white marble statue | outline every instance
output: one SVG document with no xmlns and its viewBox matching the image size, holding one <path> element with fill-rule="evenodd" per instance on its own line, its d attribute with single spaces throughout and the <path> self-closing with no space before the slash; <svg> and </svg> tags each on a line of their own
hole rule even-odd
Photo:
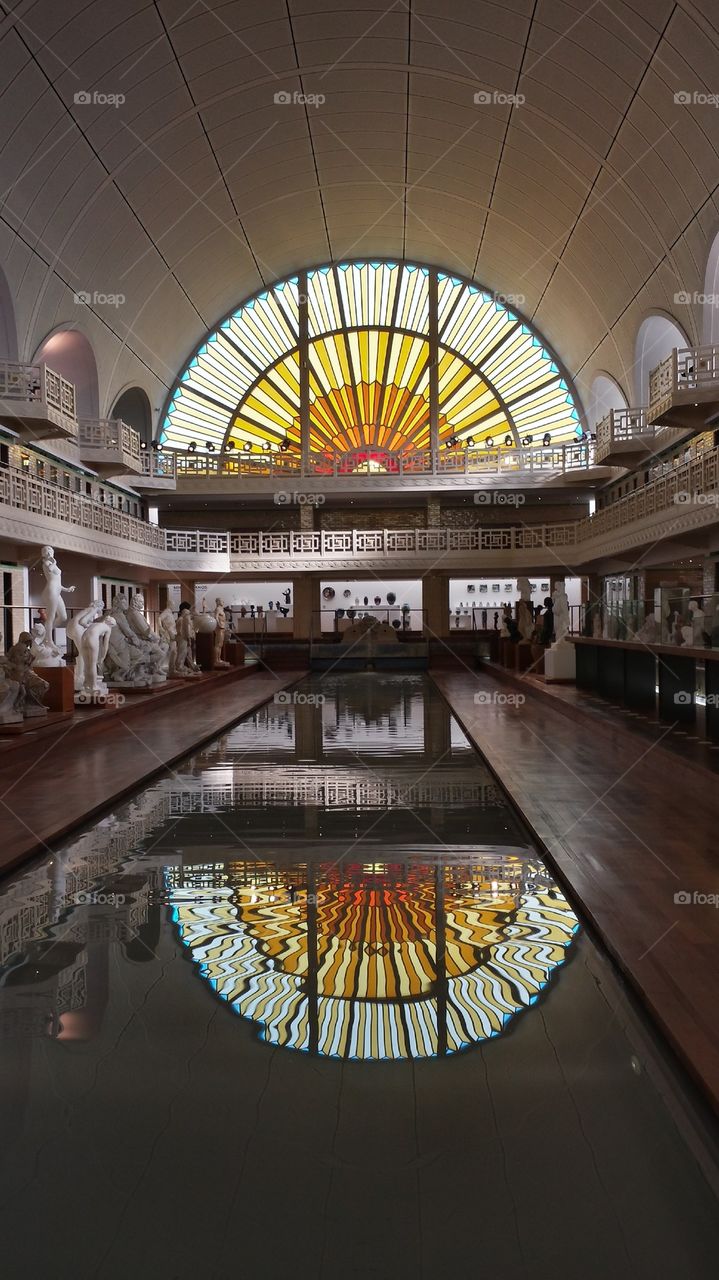
<svg viewBox="0 0 719 1280">
<path fill-rule="evenodd" d="M 564 581 L 560 580 L 556 584 L 552 597 L 554 617 L 555 642 L 560 642 L 568 635 L 570 623 L 569 604 Z"/>
<path fill-rule="evenodd" d="M 83 632 L 80 643 L 83 674 L 83 686 L 79 693 L 81 698 L 90 699 L 107 694 L 107 687 L 103 675 L 104 664 L 108 653 L 110 637 L 117 625 L 113 616 L 109 614 L 90 623 Z"/>
<path fill-rule="evenodd" d="M 636 639 L 642 643 L 651 644 L 659 643 L 660 637 L 660 623 L 656 613 L 648 614 L 642 626 L 637 633 Z"/>
<path fill-rule="evenodd" d="M 216 622 L 216 627 L 213 640 L 213 665 L 215 668 L 222 667 L 229 667 L 231 664 L 223 659 L 223 650 L 226 637 L 227 627 L 227 620 L 223 601 L 217 597 L 214 615 Z"/>
<path fill-rule="evenodd" d="M 50 644 L 47 638 L 47 633 L 45 625 L 41 623 L 35 623 L 31 630 L 33 663 L 33 667 L 60 667 L 64 665 L 63 658 L 54 644 Z"/>
<path fill-rule="evenodd" d="M 46 584 L 42 594 L 40 603 L 45 612 L 45 623 L 47 639 L 54 647 L 55 643 L 54 629 L 56 625 L 64 626 L 67 620 L 67 614 L 63 596 L 74 591 L 74 586 L 63 587 L 61 571 L 55 559 L 54 549 L 47 545 L 42 547 L 42 569 L 46 580 Z"/>
<path fill-rule="evenodd" d="M 531 599 L 531 585 L 528 578 L 520 576 L 517 580 L 517 587 L 520 593 L 520 598 L 517 605 L 517 612 L 516 619 L 521 641 L 531 641 L 534 629 L 534 614 Z"/>
<path fill-rule="evenodd" d="M 696 647 L 704 647 L 705 614 L 696 599 L 691 599 L 688 606 L 691 621 L 692 637 L 691 643 Z"/>
<path fill-rule="evenodd" d="M 176 673 L 177 655 L 177 621 L 172 607 L 168 604 L 158 617 L 158 629 L 160 637 L 168 645 L 168 675 L 172 677 Z"/>
<path fill-rule="evenodd" d="M 17 641 L 4 656 L 0 658 L 0 663 L 6 682 L 17 686 L 12 709 L 21 714 L 22 718 L 46 716 L 49 710 L 44 704 L 43 699 L 49 687 L 49 683 L 33 672 L 32 637 L 29 632 L 22 632 Z"/>
<path fill-rule="evenodd" d="M 169 645 L 154 631 L 146 617 L 144 595 L 140 592 L 136 592 L 131 599 L 126 616 L 131 628 L 140 641 L 146 646 L 152 670 L 152 683 L 163 683 L 167 678 L 169 659 Z"/>
<path fill-rule="evenodd" d="M 17 681 L 10 678 L 4 664 L 0 669 L 0 724 L 20 723 L 23 718 L 22 712 L 19 708 L 19 685 Z M 2 638 L 0 634 L 0 651 L 2 648 Z"/>
<path fill-rule="evenodd" d="M 127 618 L 128 602 L 123 593 L 116 593 L 108 615 L 113 617 L 116 625 L 110 632 L 103 671 L 108 683 L 116 685 L 148 686 L 151 682 L 150 657 L 146 649 L 131 627 Z"/>
<path fill-rule="evenodd" d="M 84 688 L 84 671 L 81 642 L 85 630 L 103 614 L 103 600 L 99 599 L 74 613 L 67 623 L 66 634 L 73 643 L 76 651 L 76 657 L 74 671 L 74 683 L 75 691 L 78 692 Z"/>
<path fill-rule="evenodd" d="M 199 670 L 194 662 L 193 647 L 195 632 L 193 617 L 190 605 L 185 602 L 180 605 L 177 621 L 177 646 L 176 675 L 183 677 L 199 676 Z"/>
</svg>

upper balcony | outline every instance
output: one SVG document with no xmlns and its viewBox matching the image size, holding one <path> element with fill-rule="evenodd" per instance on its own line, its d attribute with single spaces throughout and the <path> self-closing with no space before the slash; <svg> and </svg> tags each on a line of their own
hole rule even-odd
<svg viewBox="0 0 719 1280">
<path fill-rule="evenodd" d="M 44 364 L 25 364 L 0 360 L 0 420 L 28 438 L 36 440 L 54 438 L 77 440 L 78 431 L 75 391 L 75 386 Z"/>
<path fill-rule="evenodd" d="M 178 493 L 226 493 L 238 490 L 245 495 L 270 496 L 287 489 L 310 493 L 320 487 L 325 494 L 362 492 L 388 495 L 398 491 L 440 489 L 518 488 L 554 484 L 584 484 L 611 478 L 611 468 L 596 466 L 592 440 L 561 445 L 535 446 L 505 445 L 481 448 L 461 447 L 411 452 L 386 453 L 369 459 L 366 452 L 340 455 L 309 454 L 304 457 L 292 452 L 241 452 L 235 450 L 204 452 L 166 450 L 156 452 L 148 467 L 164 468 L 159 474 L 175 474 Z"/>
<path fill-rule="evenodd" d="M 647 422 L 647 412 L 645 408 L 626 408 L 624 409 L 613 409 L 596 425 L 596 457 L 598 462 L 629 468 L 643 461 L 655 448 L 656 431 L 654 426 Z"/>
<path fill-rule="evenodd" d="M 103 477 L 137 476 L 142 472 L 140 441 L 139 433 L 120 420 L 110 419 L 89 420 L 83 418 L 79 423 L 78 444 L 81 460 Z"/>
<path fill-rule="evenodd" d="M 712 425 L 719 415 L 719 346 L 705 346 L 695 348 L 677 349 L 650 373 L 647 419 L 651 424 L 681 429 L 685 432 L 701 430 Z"/>
</svg>

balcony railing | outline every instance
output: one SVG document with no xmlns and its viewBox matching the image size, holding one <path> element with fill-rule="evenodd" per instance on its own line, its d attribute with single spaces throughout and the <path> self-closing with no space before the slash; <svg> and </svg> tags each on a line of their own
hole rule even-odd
<svg viewBox="0 0 719 1280">
<path fill-rule="evenodd" d="M 649 374 L 649 402 L 648 417 L 651 422 L 660 421 L 670 426 L 688 428 L 706 420 L 704 405 L 719 400 L 719 344 L 699 347 L 676 349 Z"/>
<path fill-rule="evenodd" d="M 142 471 L 140 440 L 138 432 L 119 419 L 104 419 L 94 420 L 82 419 L 79 424 L 78 435 L 78 443 L 82 459 L 93 465 L 99 465 L 108 471 L 112 468 L 117 468 L 116 474 L 125 471 L 134 473 Z"/>
<path fill-rule="evenodd" d="M 5 415 L 37 426 L 41 425 L 44 417 L 52 424 L 59 426 L 62 430 L 58 434 L 74 436 L 77 432 L 76 398 L 74 385 L 43 363 L 27 364 L 0 360 L 0 415 L 6 405 Z"/>
<path fill-rule="evenodd" d="M 0 505 L 21 510 L 46 519 L 55 520 L 84 530 L 111 535 L 131 543 L 165 550 L 165 530 L 98 502 L 11 468 L 0 468 Z"/>
<path fill-rule="evenodd" d="M 177 473 L 177 455 L 175 451 L 150 449 L 141 451 L 140 455 L 141 469 L 141 475 L 146 478 L 166 481 L 175 480 Z"/>
<path fill-rule="evenodd" d="M 374 451 L 370 458 L 366 451 L 340 455 L 311 454 L 303 459 L 297 454 L 278 452 L 255 453 L 233 450 L 206 453 L 165 449 L 153 452 L 147 467 L 163 465 L 172 468 L 177 478 L 220 478 L 311 479 L 318 480 L 354 478 L 368 474 L 379 483 L 405 476 L 478 476 L 502 473 L 551 475 L 589 468 L 594 462 L 594 442 L 586 441 L 552 446 L 503 446 L 489 448 L 460 448 L 393 453 Z"/>
<path fill-rule="evenodd" d="M 262 559 L 277 557 L 330 559 L 334 557 L 345 558 L 439 555 L 456 552 L 532 550 L 575 546 L 576 521 L 572 523 L 498 528 L 381 530 L 355 530 L 302 532 L 242 533 L 230 535 L 230 551 L 233 558 Z"/>
<path fill-rule="evenodd" d="M 647 422 L 646 409 L 641 408 L 612 409 L 596 426 L 596 458 L 598 462 L 618 455 L 641 451 L 652 447 L 656 432 L 654 426 Z"/>
</svg>

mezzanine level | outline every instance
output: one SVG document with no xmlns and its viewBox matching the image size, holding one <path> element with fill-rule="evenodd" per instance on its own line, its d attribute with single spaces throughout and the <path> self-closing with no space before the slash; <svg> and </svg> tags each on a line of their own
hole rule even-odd
<svg viewBox="0 0 719 1280">
<path fill-rule="evenodd" d="M 501 568 L 531 571 L 564 569 L 577 571 L 597 561 L 645 545 L 658 545 L 701 533 L 719 522 L 719 447 L 703 449 L 595 515 L 575 522 L 532 524 L 520 506 L 513 522 L 500 525 L 486 523 L 460 529 L 256 531 L 244 533 L 167 529 L 146 522 L 120 510 L 9 467 L 0 467 L 0 536 L 16 542 L 52 545 L 114 560 L 147 565 L 159 573 L 254 574 L 356 569 L 432 570 Z"/>
<path fill-rule="evenodd" d="M 673 350 L 649 375 L 649 406 L 647 412 L 647 423 L 687 430 L 701 430 L 711 426 L 719 419 L 719 344 Z"/>
</svg>

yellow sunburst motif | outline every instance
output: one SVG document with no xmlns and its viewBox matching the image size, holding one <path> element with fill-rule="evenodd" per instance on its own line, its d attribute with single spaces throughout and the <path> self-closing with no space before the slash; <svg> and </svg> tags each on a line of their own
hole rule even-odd
<svg viewBox="0 0 719 1280">
<path fill-rule="evenodd" d="M 567 380 L 553 354 L 519 315 L 476 285 L 433 268 L 397 262 L 352 262 L 303 272 L 250 299 L 218 327 L 196 351 L 173 390 L 163 420 L 162 441 L 171 447 L 232 448 L 261 454 L 281 450 L 297 455 L 301 448 L 300 422 L 308 421 L 310 452 L 342 455 L 364 450 L 401 454 L 429 448 L 433 415 L 437 421 L 437 442 L 481 445 L 483 441 L 570 442 L 581 432 L 580 416 Z"/>
</svg>

